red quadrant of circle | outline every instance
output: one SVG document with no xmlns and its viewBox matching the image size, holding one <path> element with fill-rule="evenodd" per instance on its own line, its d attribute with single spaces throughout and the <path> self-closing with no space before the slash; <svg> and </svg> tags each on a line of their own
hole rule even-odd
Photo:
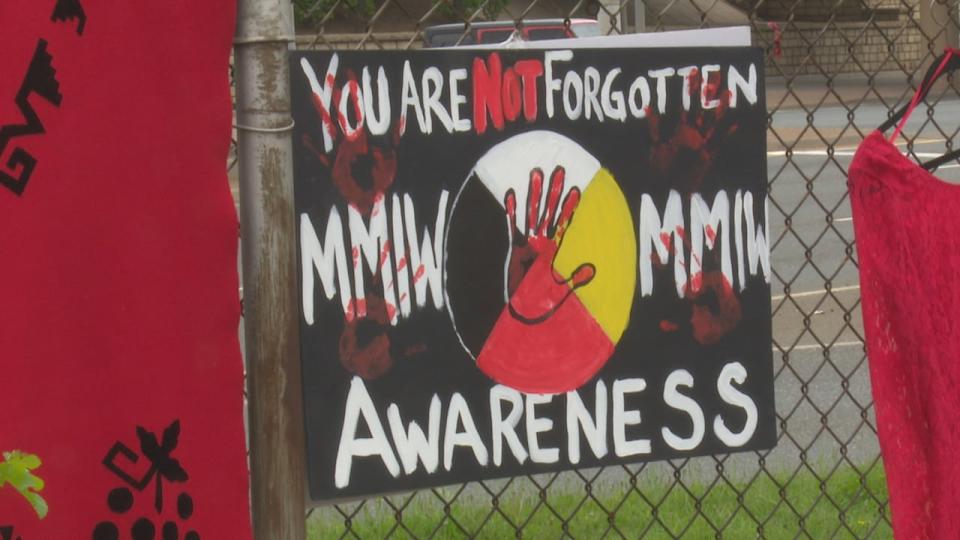
<svg viewBox="0 0 960 540">
<path fill-rule="evenodd" d="M 537 324 L 527 324 L 516 319 L 507 307 L 502 311 L 477 360 L 479 367 L 498 382 L 527 393 L 558 393 L 578 388 L 598 371 L 612 354 L 614 345 L 597 322 L 575 294 L 569 294 L 560 307 L 546 320 Z M 537 299 L 544 294 L 543 284 L 553 280 L 554 271 L 548 259 L 542 258 L 534 263 L 513 295 L 512 302 L 515 307 L 537 305 Z"/>
</svg>

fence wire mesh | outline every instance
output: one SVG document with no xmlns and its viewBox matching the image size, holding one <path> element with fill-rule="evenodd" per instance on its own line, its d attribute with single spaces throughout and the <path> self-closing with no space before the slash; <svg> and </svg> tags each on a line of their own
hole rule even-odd
<svg viewBox="0 0 960 540">
<path fill-rule="evenodd" d="M 879 452 L 862 327 L 855 247 L 846 182 L 846 172 L 859 141 L 911 98 L 927 67 L 946 45 L 958 46 L 958 5 L 956 0 L 294 0 L 298 47 L 312 49 L 409 49 L 423 47 L 428 26 L 452 22 L 466 23 L 454 42 L 467 43 L 477 39 L 471 24 L 487 20 L 507 20 L 521 33 L 527 20 L 551 18 L 568 25 L 575 19 L 596 19 L 602 34 L 749 25 L 754 44 L 767 52 L 768 166 L 773 276 L 773 342 L 779 441 L 774 450 L 477 482 L 312 509 L 306 513 L 309 538 L 638 538 L 887 538 L 892 536 L 882 461 Z M 932 157 L 952 148 L 960 127 L 958 85 L 951 81 L 936 87 L 908 124 L 900 147 L 917 159 Z M 960 178 L 960 164 L 949 164 L 937 172 L 945 181 Z M 235 151 L 230 164 L 232 185 L 236 186 Z"/>
</svg>

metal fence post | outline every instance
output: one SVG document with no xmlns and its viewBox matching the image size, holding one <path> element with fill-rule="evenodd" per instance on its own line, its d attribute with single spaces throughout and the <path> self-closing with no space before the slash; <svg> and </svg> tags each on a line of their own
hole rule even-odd
<svg viewBox="0 0 960 540">
<path fill-rule="evenodd" d="M 643 0 L 634 0 L 633 5 L 633 24 L 632 33 L 641 33 L 645 32 L 646 22 L 646 2 Z"/>
<path fill-rule="evenodd" d="M 300 540 L 305 539 L 303 433 L 297 329 L 294 222 L 292 172 L 291 120 L 287 52 L 294 35 L 290 0 L 239 0 L 235 49 L 237 117 L 243 269 L 245 342 L 248 375 L 251 484 L 254 533 L 258 540 Z"/>
</svg>

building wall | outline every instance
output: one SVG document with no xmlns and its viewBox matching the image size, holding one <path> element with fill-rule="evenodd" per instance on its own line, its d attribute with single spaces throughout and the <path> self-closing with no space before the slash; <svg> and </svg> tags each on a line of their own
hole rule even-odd
<svg viewBox="0 0 960 540">
<path fill-rule="evenodd" d="M 861 72 L 870 73 L 887 70 L 914 69 L 929 55 L 917 25 L 906 25 L 900 21 L 886 21 L 868 24 L 860 22 L 830 23 L 825 32 L 823 23 L 797 23 L 781 24 L 780 57 L 773 55 L 774 30 L 759 23 L 754 28 L 754 44 L 769 50 L 767 72 L 770 76 L 790 76 L 806 74 Z M 380 33 L 326 33 L 321 36 L 299 36 L 298 43 L 301 47 L 312 45 L 318 48 L 355 49 L 363 43 L 364 48 L 387 49 L 420 48 L 422 41 L 412 32 L 384 32 Z"/>
<path fill-rule="evenodd" d="M 914 70 L 928 55 L 919 27 L 905 19 L 888 21 L 862 22 L 839 22 L 825 23 L 806 22 L 780 23 L 780 56 L 769 55 L 767 74 L 789 76 L 805 74 L 864 72 L 871 73 L 890 70 Z M 768 26 L 754 29 L 754 43 L 772 52 L 774 47 L 774 30 Z"/>
<path fill-rule="evenodd" d="M 730 6 L 753 18 L 753 43 L 769 50 L 767 74 L 791 76 L 805 74 L 913 70 L 929 57 L 920 28 L 918 0 L 844 0 L 838 4 L 837 0 L 768 0 L 758 3 L 754 0 L 729 0 Z M 420 47 L 422 42 L 416 31 L 430 25 L 451 21 L 449 14 L 438 10 L 430 11 L 433 0 L 395 0 L 371 20 L 358 12 L 347 12 L 326 22 L 322 28 L 300 28 L 299 44 L 325 48 L 380 48 L 387 49 Z M 526 18 L 558 17 L 557 4 L 551 3 L 552 9 L 541 6 L 542 1 L 526 12 Z M 531 0 L 510 0 L 506 11 L 514 17 L 529 6 Z M 774 56 L 775 32 L 768 20 L 779 26 L 781 56 Z M 660 22 L 669 26 L 690 27 L 696 23 Z M 648 12 L 647 23 L 653 27 L 656 19 Z M 658 0 L 648 0 L 648 11 Z M 668 5 L 677 6 L 675 0 Z"/>
</svg>

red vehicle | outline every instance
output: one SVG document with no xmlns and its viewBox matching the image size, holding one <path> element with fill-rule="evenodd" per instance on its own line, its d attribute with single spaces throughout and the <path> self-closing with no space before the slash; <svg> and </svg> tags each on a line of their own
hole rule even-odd
<svg viewBox="0 0 960 540">
<path fill-rule="evenodd" d="M 516 27 L 513 21 L 485 21 L 469 24 L 457 23 L 431 26 L 424 30 L 424 46 L 428 48 L 439 47 L 447 47 L 461 45 L 492 44 L 501 43 L 509 39 Z M 596 36 L 601 34 L 598 21 L 590 19 L 570 19 L 568 24 L 562 19 L 537 19 L 524 21 L 519 31 L 523 39 L 530 41 Z"/>
</svg>

